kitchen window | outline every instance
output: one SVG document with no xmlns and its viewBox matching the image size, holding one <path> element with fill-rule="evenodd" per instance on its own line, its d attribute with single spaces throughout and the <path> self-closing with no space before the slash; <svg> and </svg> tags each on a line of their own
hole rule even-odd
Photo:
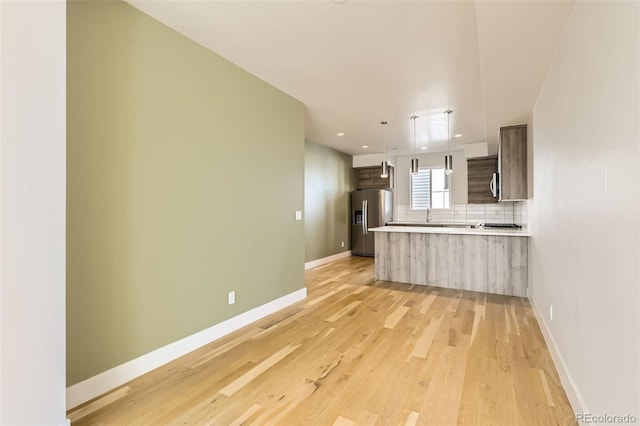
<svg viewBox="0 0 640 426">
<path fill-rule="evenodd" d="M 441 209 L 450 209 L 450 176 L 446 175 L 442 167 L 435 168 L 419 167 L 417 175 L 411 175 L 410 183 L 411 185 L 411 210 Z"/>
</svg>

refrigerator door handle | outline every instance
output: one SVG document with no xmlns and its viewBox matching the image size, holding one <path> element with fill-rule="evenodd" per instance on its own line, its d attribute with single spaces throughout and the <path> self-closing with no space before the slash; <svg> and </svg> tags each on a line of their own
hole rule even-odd
<svg viewBox="0 0 640 426">
<path fill-rule="evenodd" d="M 368 233 L 368 200 L 364 200 L 363 202 L 364 206 L 363 211 L 363 231 L 364 235 L 367 235 Z"/>
<path fill-rule="evenodd" d="M 361 221 L 362 227 L 362 233 L 363 235 L 365 234 L 365 230 L 366 212 L 366 200 L 363 200 L 362 203 L 362 217 Z"/>
</svg>

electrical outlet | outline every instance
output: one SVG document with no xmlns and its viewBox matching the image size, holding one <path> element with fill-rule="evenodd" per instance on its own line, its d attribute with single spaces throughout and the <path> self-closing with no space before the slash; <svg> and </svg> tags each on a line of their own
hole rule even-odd
<svg viewBox="0 0 640 426">
<path fill-rule="evenodd" d="M 301 221 L 302 219 L 302 211 L 296 211 L 295 213 L 295 217 L 296 221 Z"/>
<path fill-rule="evenodd" d="M 228 293 L 228 304 L 230 305 L 235 304 L 235 298 L 236 296 L 235 291 L 232 291 Z"/>
<path fill-rule="evenodd" d="M 553 305 L 551 304 L 549 304 L 549 318 L 552 322 L 553 320 Z"/>
<path fill-rule="evenodd" d="M 345 247 L 345 244 L 343 240 L 341 243 L 341 247 Z"/>
</svg>

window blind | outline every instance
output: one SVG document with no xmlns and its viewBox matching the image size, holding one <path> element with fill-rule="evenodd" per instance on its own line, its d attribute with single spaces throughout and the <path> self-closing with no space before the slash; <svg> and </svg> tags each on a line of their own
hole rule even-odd
<svg viewBox="0 0 640 426">
<path fill-rule="evenodd" d="M 425 210 L 431 207 L 431 168 L 419 168 L 417 175 L 411 175 L 411 210 Z"/>
<path fill-rule="evenodd" d="M 450 177 L 445 175 L 443 168 L 430 168 L 424 167 L 419 169 L 417 175 L 411 175 L 411 210 L 442 209 L 446 209 L 450 208 L 449 198 L 450 194 L 449 186 L 450 184 Z"/>
</svg>

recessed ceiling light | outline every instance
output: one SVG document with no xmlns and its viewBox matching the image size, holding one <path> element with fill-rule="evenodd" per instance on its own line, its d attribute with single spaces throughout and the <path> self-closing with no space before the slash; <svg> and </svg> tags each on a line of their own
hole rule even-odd
<svg viewBox="0 0 640 426">
<path fill-rule="evenodd" d="M 363 145 L 362 148 L 364 149 L 366 149 L 370 146 L 366 145 Z"/>
<path fill-rule="evenodd" d="M 340 132 L 335 135 L 339 136 L 343 136 L 346 135 L 342 132 Z"/>
<path fill-rule="evenodd" d="M 425 146 L 421 147 L 421 150 L 426 150 L 427 148 L 428 147 Z"/>
<path fill-rule="evenodd" d="M 464 135 L 457 133 L 459 134 L 454 134 L 453 137 L 455 138 L 459 138 L 463 136 Z"/>
</svg>

